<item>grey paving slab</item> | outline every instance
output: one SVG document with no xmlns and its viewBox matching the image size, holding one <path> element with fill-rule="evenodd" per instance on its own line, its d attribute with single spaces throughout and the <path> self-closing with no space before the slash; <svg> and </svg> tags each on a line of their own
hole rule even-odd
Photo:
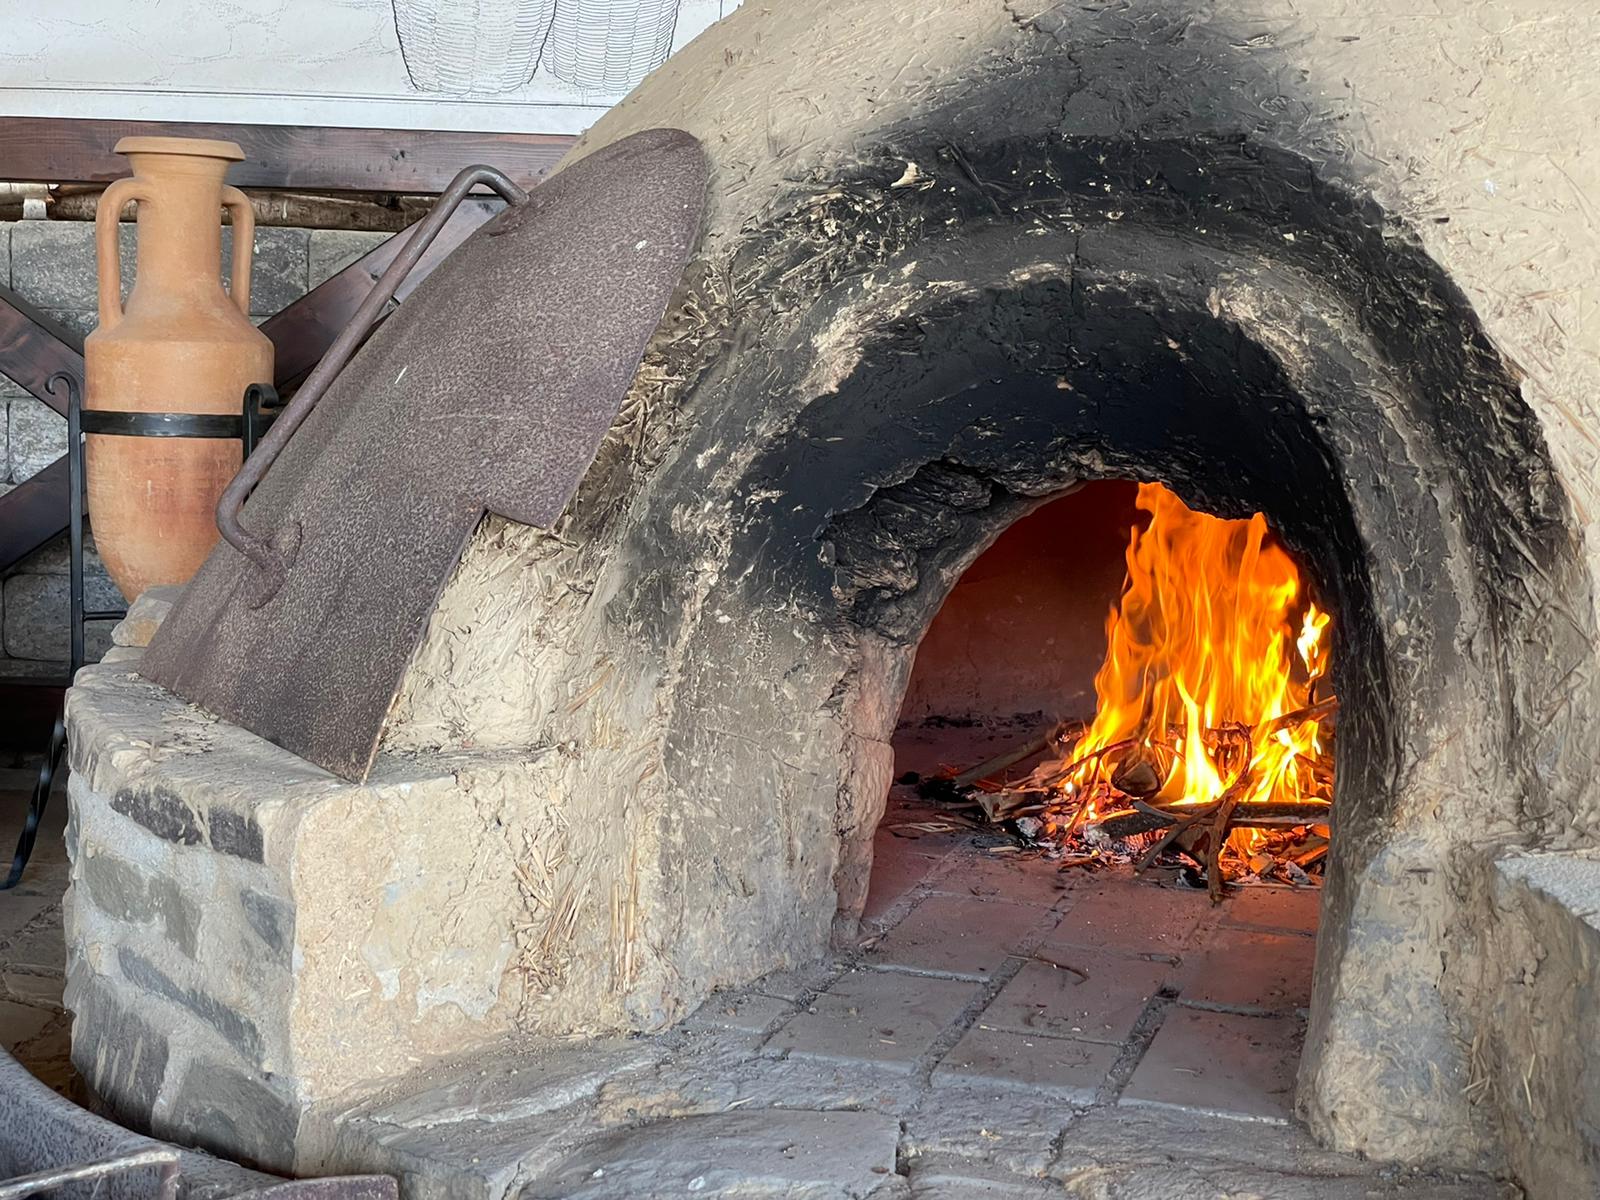
<svg viewBox="0 0 1600 1200">
<path fill-rule="evenodd" d="M 1298 1018 L 1245 1016 L 1175 1007 L 1169 1012 L 1119 1100 L 1122 1105 L 1154 1104 L 1243 1119 L 1286 1123 L 1292 1118 L 1293 1090 L 1304 1030 Z"/>
<path fill-rule="evenodd" d="M 1043 1176 L 1053 1159 L 1055 1139 L 1064 1125 L 1076 1115 L 1075 1107 L 1059 1095 L 1040 1089 L 1018 1090 L 1013 1084 L 997 1085 L 978 1080 L 941 1080 L 905 1119 L 901 1147 L 903 1159 L 914 1164 L 961 1166 L 955 1174 L 984 1177 Z M 912 1181 L 920 1188 L 915 1168 Z"/>
<path fill-rule="evenodd" d="M 1309 1006 L 1315 951 L 1315 940 L 1296 934 L 1281 934 L 1239 929 L 1221 929 L 1214 932 L 1198 955 L 1191 981 L 1183 987 L 1183 1000 L 1274 1013 L 1287 1013 Z"/>
<path fill-rule="evenodd" d="M 866 1197 L 894 1190 L 904 1196 L 904 1181 L 894 1174 L 900 1125 L 893 1116 L 870 1112 L 819 1112 L 772 1109 L 681 1117 L 607 1133 L 590 1141 L 519 1194 L 526 1200 L 634 1200 L 639 1197 L 715 1196 L 740 1197 L 821 1196 Z"/>
<path fill-rule="evenodd" d="M 1197 926 L 1209 916 L 1210 904 L 1204 892 L 1185 888 L 1169 888 L 1120 880 L 1109 882 L 1094 892 L 1075 893 L 1061 922 L 1045 940 L 1044 947 L 1052 950 L 1063 946 L 1097 948 L 1125 955 L 1156 954 L 1181 954 Z"/>
<path fill-rule="evenodd" d="M 1026 1035 L 976 1027 L 968 1031 L 933 1072 L 934 1083 L 963 1081 L 1048 1090 L 1073 1103 L 1092 1104 L 1096 1091 L 1119 1056 L 1118 1046 Z"/>
<path fill-rule="evenodd" d="M 1164 963 L 1118 957 L 1104 952 L 1062 949 L 1059 958 L 1049 959 L 1043 952 L 1006 983 L 979 1018 L 980 1025 L 1019 1033 L 1049 1035 L 1118 1044 L 1128 1037 L 1145 1006 L 1174 973 L 1174 968 Z"/>
<path fill-rule="evenodd" d="M 1070 1125 L 1059 1138 L 1059 1155 L 1049 1173 L 1073 1195 L 1093 1196 L 1100 1200 L 1188 1200 L 1192 1197 L 1267 1200 L 1339 1200 L 1403 1198 L 1411 1200 L 1509 1200 L 1518 1193 L 1485 1179 L 1399 1170 L 1322 1148 L 1300 1127 L 1247 1122 L 1184 1111 L 1150 1108 L 1095 1109 Z"/>
<path fill-rule="evenodd" d="M 1038 907 L 950 896 L 931 896 L 919 903 L 904 919 L 887 932 L 866 957 L 870 963 L 978 977 L 987 976 L 1037 930 L 1047 914 Z"/>
<path fill-rule="evenodd" d="M 782 998 L 765 995 L 755 991 L 746 990 L 737 992 L 714 994 L 688 1019 L 689 1026 L 712 1027 L 762 1034 L 793 1011 L 793 1002 Z"/>
<path fill-rule="evenodd" d="M 55 1018 L 58 1014 L 58 1010 L 0 999 L 0 1046 L 10 1052 L 38 1037 Z"/>
<path fill-rule="evenodd" d="M 1223 919 L 1225 924 L 1310 934 L 1316 933 L 1320 912 L 1321 889 L 1262 886 L 1254 886 L 1242 889 L 1223 904 Z"/>
<path fill-rule="evenodd" d="M 820 960 L 793 969 L 771 972 L 752 985 L 752 989 L 766 995 L 789 1000 L 797 1000 L 825 989 L 842 968 L 830 960 Z"/>
<path fill-rule="evenodd" d="M 958 1164 L 935 1163 L 925 1167 L 912 1161 L 909 1175 L 915 1200 L 1038 1200 L 1062 1197 L 1059 1187 L 1050 1181 L 1023 1177 L 1014 1174 L 975 1176 Z"/>
<path fill-rule="evenodd" d="M 767 1052 L 786 1052 L 828 1061 L 873 1064 L 907 1072 L 938 1036 L 979 993 L 977 983 L 889 972 L 861 970 L 843 976 L 807 1010 L 790 1019 L 767 1043 Z"/>
</svg>

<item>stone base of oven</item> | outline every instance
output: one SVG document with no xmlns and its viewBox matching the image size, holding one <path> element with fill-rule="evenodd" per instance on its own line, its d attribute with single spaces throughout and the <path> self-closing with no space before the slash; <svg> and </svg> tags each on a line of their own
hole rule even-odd
<svg viewBox="0 0 1600 1200">
<path fill-rule="evenodd" d="M 1500 1106 L 1508 1159 L 1529 1198 L 1600 1195 L 1600 1065 L 1594 1048 L 1600 1045 L 1600 855 L 1590 852 L 1521 854 L 1497 862 L 1492 885 L 1497 920 L 1485 958 L 1500 983 L 1492 1046 L 1483 1048 L 1483 1060 L 1500 1064 L 1499 1071 L 1483 1070 L 1475 1084 Z"/>
<path fill-rule="evenodd" d="M 66 1002 L 75 1014 L 73 1060 L 93 1090 L 112 1112 L 151 1132 L 287 1171 L 303 1108 L 404 1073 L 427 1061 L 489 1043 L 520 1027 L 527 1010 L 527 982 L 519 971 L 515 921 L 530 908 L 518 857 L 544 783 L 544 753 L 383 757 L 365 786 L 349 785 L 242 731 L 211 718 L 130 673 L 123 658 L 81 671 L 68 705 L 71 755 Z"/>
</svg>

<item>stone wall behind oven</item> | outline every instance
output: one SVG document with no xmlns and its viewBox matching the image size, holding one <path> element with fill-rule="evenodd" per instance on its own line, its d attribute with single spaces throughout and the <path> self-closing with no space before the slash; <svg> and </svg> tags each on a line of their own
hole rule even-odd
<svg viewBox="0 0 1600 1200">
<path fill-rule="evenodd" d="M 93 223 L 84 221 L 26 220 L 0 223 L 0 286 L 5 286 L 63 330 L 77 344 L 95 327 L 97 300 Z M 0 576 L 0 677 L 63 678 L 68 656 L 68 552 L 64 535 Z M 250 311 L 257 323 L 285 307 L 382 241 L 388 234 L 330 229 L 257 227 Z M 66 453 L 66 420 L 5 376 L 0 374 L 0 495 L 11 490 Z M 91 548 L 85 587 L 90 608 L 121 608 L 122 600 Z M 134 276 L 136 241 L 133 222 L 124 222 L 121 231 L 124 288 Z M 110 624 L 90 625 L 86 645 L 88 660 L 97 661 L 110 645 Z M 223 260 L 231 255 L 231 229 L 224 229 Z"/>
</svg>

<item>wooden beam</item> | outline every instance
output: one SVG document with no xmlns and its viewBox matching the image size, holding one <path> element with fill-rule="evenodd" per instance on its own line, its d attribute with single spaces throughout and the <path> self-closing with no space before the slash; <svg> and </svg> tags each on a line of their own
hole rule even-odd
<svg viewBox="0 0 1600 1200">
<path fill-rule="evenodd" d="M 63 456 L 0 497 L 0 570 L 5 570 L 42 547 L 66 530 L 70 495 L 67 459 Z"/>
<path fill-rule="evenodd" d="M 0 287 L 0 372 L 64 416 L 66 409 L 66 394 L 53 395 L 46 388 L 46 382 L 55 373 L 65 371 L 77 379 L 81 389 L 84 370 L 81 339 L 46 317 L 7 288 Z"/>
<path fill-rule="evenodd" d="M 239 142 L 248 158 L 229 168 L 229 182 L 240 187 L 411 193 L 439 193 L 462 167 L 479 163 L 495 166 L 526 186 L 538 181 L 563 157 L 575 137 L 555 134 L 362 129 L 310 126 L 164 122 L 18 117 L 0 118 L 0 171 L 9 182 L 104 183 L 129 174 L 127 161 L 112 150 L 123 136 L 168 136 L 223 139 Z"/>
</svg>

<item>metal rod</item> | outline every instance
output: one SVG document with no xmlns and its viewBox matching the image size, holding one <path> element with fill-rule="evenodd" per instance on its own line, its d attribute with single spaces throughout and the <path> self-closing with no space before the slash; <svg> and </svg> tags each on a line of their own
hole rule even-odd
<svg viewBox="0 0 1600 1200">
<path fill-rule="evenodd" d="M 64 379 L 67 388 L 69 469 L 69 590 L 70 618 L 69 687 L 83 663 L 85 647 L 84 619 L 85 593 L 83 558 L 83 529 L 85 513 L 85 481 L 81 394 L 75 378 L 60 372 L 47 381 L 47 389 L 54 395 L 54 383 Z"/>
<path fill-rule="evenodd" d="M 37 1193 L 73 1183 L 90 1181 L 147 1167 L 160 1167 L 160 1182 L 157 1193 L 158 1200 L 171 1200 L 175 1197 L 180 1155 L 174 1150 L 162 1148 L 146 1150 L 76 1166 L 43 1170 L 0 1182 L 0 1200 L 19 1200 Z"/>
<path fill-rule="evenodd" d="M 397 290 L 448 221 L 457 206 L 475 186 L 486 185 L 512 205 L 526 203 L 528 193 L 498 169 L 481 165 L 467 168 L 457 174 L 428 215 L 415 227 L 405 246 L 385 270 L 350 321 L 263 438 L 255 453 L 245 459 L 241 469 L 223 491 L 216 507 L 216 522 L 221 535 L 263 574 L 255 591 L 257 605 L 277 592 L 298 551 L 297 545 L 281 548 L 243 528 L 239 519 L 244 503 L 369 332 Z"/>
</svg>

